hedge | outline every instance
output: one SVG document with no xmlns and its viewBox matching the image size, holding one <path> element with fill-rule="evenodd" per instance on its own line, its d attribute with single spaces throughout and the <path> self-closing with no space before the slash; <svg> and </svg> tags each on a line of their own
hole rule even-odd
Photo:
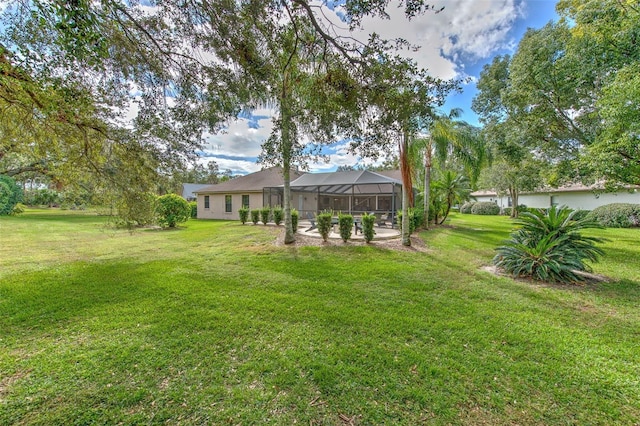
<svg viewBox="0 0 640 426">
<path fill-rule="evenodd" d="M 598 222 L 601 226 L 615 228 L 627 228 L 640 226 L 640 204 L 620 203 L 614 203 L 595 208 L 588 216 L 589 219 L 593 221 Z"/>
<path fill-rule="evenodd" d="M 478 202 L 474 204 L 471 208 L 471 213 L 478 215 L 500 215 L 500 207 L 495 203 L 490 201 L 488 202 Z"/>
</svg>

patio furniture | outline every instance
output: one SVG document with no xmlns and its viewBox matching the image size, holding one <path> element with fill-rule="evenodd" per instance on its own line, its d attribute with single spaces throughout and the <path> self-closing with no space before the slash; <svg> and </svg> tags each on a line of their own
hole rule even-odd
<svg viewBox="0 0 640 426">
<path fill-rule="evenodd" d="M 307 214 L 307 218 L 309 221 L 311 225 L 305 232 L 308 232 L 312 230 L 317 228 L 315 217 L 312 213 L 308 212 Z"/>
</svg>

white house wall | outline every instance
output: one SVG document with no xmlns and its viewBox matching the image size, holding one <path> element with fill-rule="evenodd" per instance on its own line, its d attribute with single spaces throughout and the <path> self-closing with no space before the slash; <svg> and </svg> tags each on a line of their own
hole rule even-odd
<svg viewBox="0 0 640 426">
<path fill-rule="evenodd" d="M 603 205 L 615 203 L 625 203 L 640 204 L 640 190 L 634 190 L 634 192 L 623 191 L 615 193 L 600 193 L 576 191 L 572 192 L 557 192 L 530 194 L 519 194 L 518 203 L 535 208 L 549 208 L 552 204 L 561 205 L 565 205 L 574 210 L 591 210 Z M 506 195 L 501 197 L 494 195 L 477 195 L 475 200 L 496 202 L 501 207 L 509 207 L 508 198 Z"/>
</svg>

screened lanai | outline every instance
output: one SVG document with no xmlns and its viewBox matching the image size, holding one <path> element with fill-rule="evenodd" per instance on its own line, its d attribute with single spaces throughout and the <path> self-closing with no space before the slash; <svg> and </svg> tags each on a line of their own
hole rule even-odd
<svg viewBox="0 0 640 426">
<path fill-rule="evenodd" d="M 347 213 L 357 215 L 365 212 L 374 213 L 393 213 L 401 207 L 402 181 L 369 171 L 346 171 L 344 172 L 318 173 L 308 173 L 291 182 L 291 193 L 292 207 L 298 210 L 301 218 L 306 218 L 310 214 L 314 214 L 325 210 L 330 211 Z M 265 187 L 263 191 L 263 204 L 271 206 L 282 205 L 284 186 Z"/>
</svg>

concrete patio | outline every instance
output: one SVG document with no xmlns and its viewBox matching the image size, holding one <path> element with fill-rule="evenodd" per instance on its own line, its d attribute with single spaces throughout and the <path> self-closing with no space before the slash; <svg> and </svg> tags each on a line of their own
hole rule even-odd
<svg viewBox="0 0 640 426">
<path fill-rule="evenodd" d="M 397 227 L 392 229 L 390 226 L 375 226 L 374 227 L 375 234 L 373 240 L 384 240 L 398 238 L 400 237 L 400 231 Z M 322 238 L 316 227 L 314 230 L 306 231 L 311 227 L 311 223 L 307 220 L 301 220 L 298 224 L 297 233 L 306 236 L 314 238 Z M 338 225 L 333 225 L 329 235 L 329 239 L 341 239 L 339 232 Z M 351 240 L 364 240 L 363 234 L 359 231 L 356 235 L 352 230 Z"/>
</svg>

